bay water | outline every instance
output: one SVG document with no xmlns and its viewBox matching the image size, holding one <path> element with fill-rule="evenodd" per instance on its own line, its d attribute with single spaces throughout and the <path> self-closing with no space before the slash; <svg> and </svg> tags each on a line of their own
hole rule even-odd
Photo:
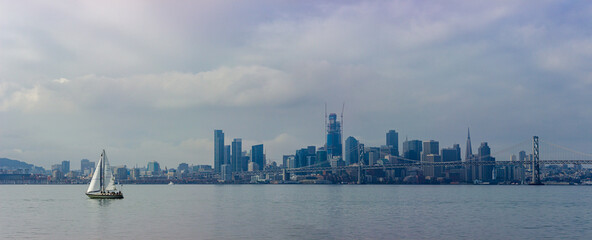
<svg viewBox="0 0 592 240">
<path fill-rule="evenodd" d="M 592 239 L 592 186 L 537 186 L 429 185 L 129 185 L 123 186 L 124 200 L 104 200 L 88 199 L 85 195 L 86 185 L 0 185 L 0 239 L 540 239 Z"/>
</svg>

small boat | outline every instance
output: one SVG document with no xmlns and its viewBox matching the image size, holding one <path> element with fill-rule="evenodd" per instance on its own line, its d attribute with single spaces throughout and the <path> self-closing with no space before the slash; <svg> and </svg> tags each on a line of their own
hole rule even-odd
<svg viewBox="0 0 592 240">
<path fill-rule="evenodd" d="M 87 196 L 92 199 L 122 199 L 123 197 L 122 192 L 117 190 L 115 186 L 115 180 L 109 165 L 105 150 L 102 151 L 101 157 L 96 167 L 92 178 L 86 193 Z"/>
<path fill-rule="evenodd" d="M 171 181 L 167 184 L 169 185 L 173 185 L 175 184 Z"/>
</svg>

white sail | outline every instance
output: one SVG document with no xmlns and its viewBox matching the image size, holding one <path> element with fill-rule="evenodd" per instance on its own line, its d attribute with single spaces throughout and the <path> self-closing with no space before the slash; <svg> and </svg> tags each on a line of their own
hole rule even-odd
<svg viewBox="0 0 592 240">
<path fill-rule="evenodd" d="M 100 171 L 101 167 L 100 167 L 102 163 L 104 154 L 105 154 L 104 151 L 103 152 L 100 159 L 95 167 L 94 173 L 89 186 L 87 190 L 87 193 L 100 191 L 101 186 L 100 185 Z"/>
<path fill-rule="evenodd" d="M 105 153 L 104 152 L 105 170 L 104 176 L 105 176 L 104 180 L 104 184 L 106 184 L 105 191 L 116 191 L 114 177 L 112 173 L 111 167 L 110 167 L 108 159 Z"/>
</svg>

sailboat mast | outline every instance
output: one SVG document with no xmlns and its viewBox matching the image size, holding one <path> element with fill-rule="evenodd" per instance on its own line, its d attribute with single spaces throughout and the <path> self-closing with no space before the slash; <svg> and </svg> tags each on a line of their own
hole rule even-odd
<svg viewBox="0 0 592 240">
<path fill-rule="evenodd" d="M 101 160 L 100 169 L 100 191 L 103 192 L 104 192 L 104 156 L 105 152 L 103 151 L 102 155 L 101 153 L 101 157 L 100 162 Z"/>
</svg>

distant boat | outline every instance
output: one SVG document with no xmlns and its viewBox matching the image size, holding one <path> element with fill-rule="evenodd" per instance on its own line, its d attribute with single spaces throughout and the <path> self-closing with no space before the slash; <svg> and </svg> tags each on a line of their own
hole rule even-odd
<svg viewBox="0 0 592 240">
<path fill-rule="evenodd" d="M 92 199 L 119 199 L 123 198 L 123 194 L 115 188 L 115 180 L 109 165 L 105 150 L 102 151 L 101 157 L 95 169 L 93 176 L 86 193 L 87 196 Z"/>
<path fill-rule="evenodd" d="M 171 181 L 167 184 L 169 185 L 173 185 L 175 184 Z"/>
</svg>

